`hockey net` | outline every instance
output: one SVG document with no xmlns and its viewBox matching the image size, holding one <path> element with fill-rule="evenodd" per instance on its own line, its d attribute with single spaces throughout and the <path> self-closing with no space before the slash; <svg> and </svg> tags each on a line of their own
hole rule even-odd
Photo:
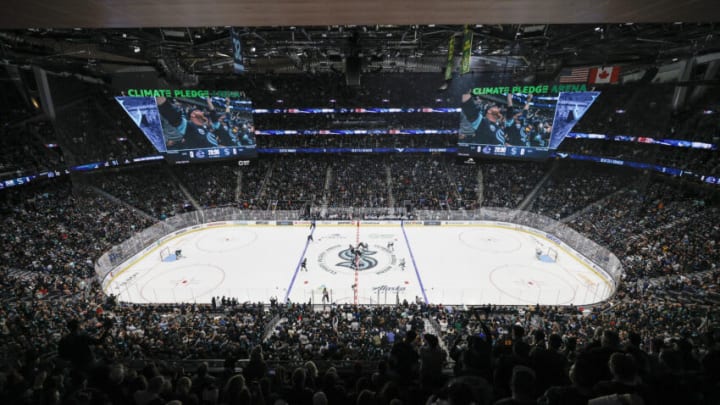
<svg viewBox="0 0 720 405">
<path fill-rule="evenodd" d="M 169 247 L 165 247 L 161 249 L 159 253 L 161 262 L 171 261 L 174 258 L 170 256 L 172 255 L 172 254 Z"/>
<path fill-rule="evenodd" d="M 549 262 L 553 263 L 557 262 L 558 258 L 558 254 L 557 250 L 551 247 L 539 246 L 535 249 L 536 259 L 544 262 Z"/>
<path fill-rule="evenodd" d="M 553 262 L 557 262 L 558 258 L 558 251 L 552 248 L 548 248 L 546 254 L 547 258 L 551 261 Z"/>
</svg>

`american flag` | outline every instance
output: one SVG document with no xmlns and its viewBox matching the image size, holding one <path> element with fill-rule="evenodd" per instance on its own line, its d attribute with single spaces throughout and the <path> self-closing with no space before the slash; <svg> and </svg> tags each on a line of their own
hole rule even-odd
<svg viewBox="0 0 720 405">
<path fill-rule="evenodd" d="M 580 67 L 578 68 L 564 68 L 562 69 L 558 78 L 559 83 L 587 83 L 588 79 L 590 68 L 586 67 Z"/>
</svg>

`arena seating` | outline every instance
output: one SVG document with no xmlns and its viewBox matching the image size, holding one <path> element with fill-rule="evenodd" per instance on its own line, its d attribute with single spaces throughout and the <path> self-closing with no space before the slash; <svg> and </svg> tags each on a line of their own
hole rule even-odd
<svg viewBox="0 0 720 405">
<path fill-rule="evenodd" d="M 66 175 L 0 191 L 2 258 L 0 268 L 0 404 L 147 404 L 151 403 L 214 404 L 422 404 L 426 403 L 475 404 L 509 403 L 584 404 L 590 398 L 618 394 L 630 396 L 627 403 L 712 405 L 720 403 L 719 269 L 720 203 L 716 189 L 689 181 L 618 167 L 560 161 L 542 163 L 482 160 L 469 164 L 442 154 L 351 155 L 282 155 L 261 157 L 244 168 L 233 162 L 168 167 L 164 162 Z M 126 304 L 102 293 L 92 265 L 105 251 L 143 229 L 185 211 L 229 205 L 266 216 L 277 210 L 299 210 L 309 220 L 331 210 L 362 209 L 367 216 L 380 217 L 397 209 L 445 211 L 497 207 L 526 209 L 563 222 L 614 252 L 623 263 L 626 276 L 611 299 L 590 307 L 506 306 L 449 307 L 441 303 L 401 302 L 387 306 L 315 305 L 279 302 L 276 296 L 263 303 L 244 302 L 240 297 L 214 297 L 212 304 Z M 12 124 L 2 129 L 2 170 L 21 173 L 58 168 L 68 159 L 77 163 L 154 154 L 137 130 L 117 119 L 122 113 L 107 95 L 88 85 L 73 98 L 61 100 L 63 115 L 55 129 L 33 111 L 16 111 Z M 668 98 L 665 88 L 622 92 L 593 112 L 582 131 L 659 135 L 670 126 L 676 138 L 717 142 L 717 117 L 693 110 L 682 120 L 651 103 Z M 331 96 L 348 106 L 408 100 L 454 106 L 426 82 L 410 87 L 400 76 L 383 94 L 342 90 L 338 77 L 315 77 L 302 84 L 279 76 L 273 82 L 289 94 L 283 104 L 326 105 Z M 577 139 L 564 145 L 565 151 L 621 157 L 718 174 L 717 151 L 694 151 Z M 355 137 L 258 136 L 258 147 L 316 147 L 448 146 L 456 137 L 380 135 Z M 276 115 L 259 118 L 257 124 L 281 130 L 285 124 L 318 129 L 334 120 L 333 116 L 312 118 Z M 390 126 L 447 128 L 453 125 L 450 113 L 436 120 L 430 115 L 384 117 Z M 249 87 L 258 106 L 275 106 L 278 96 Z M 641 119 L 631 120 L 615 111 L 627 103 Z M 44 147 L 56 137 L 69 147 L 62 151 Z"/>
</svg>

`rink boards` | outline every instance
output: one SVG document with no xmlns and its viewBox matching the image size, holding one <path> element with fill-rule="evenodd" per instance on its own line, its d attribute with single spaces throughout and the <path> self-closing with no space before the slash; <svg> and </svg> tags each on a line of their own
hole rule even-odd
<svg viewBox="0 0 720 405">
<path fill-rule="evenodd" d="M 158 240 L 109 272 L 102 282 L 105 291 L 119 296 L 121 301 L 141 303 L 209 302 L 213 296 L 237 297 L 240 301 L 267 302 L 271 299 L 321 303 L 323 289 L 327 290 L 334 303 L 391 304 L 405 300 L 451 305 L 530 305 L 538 303 L 552 305 L 581 305 L 602 301 L 614 293 L 616 283 L 601 267 L 572 249 L 553 235 L 521 225 L 488 221 L 322 221 L 312 227 L 310 221 L 221 221 L 181 229 Z M 159 250 L 183 251 L 178 261 L 160 261 Z M 557 253 L 557 261 L 538 260 L 538 252 L 545 254 L 550 250 Z M 361 243 L 363 253 L 356 258 L 353 251 Z"/>
</svg>

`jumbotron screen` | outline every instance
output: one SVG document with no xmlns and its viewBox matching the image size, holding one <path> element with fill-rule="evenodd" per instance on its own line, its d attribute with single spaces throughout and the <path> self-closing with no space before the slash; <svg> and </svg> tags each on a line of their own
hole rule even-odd
<svg viewBox="0 0 720 405">
<path fill-rule="evenodd" d="M 171 162 L 182 163 L 205 161 L 212 159 L 249 159 L 257 156 L 251 101 L 239 96 L 239 92 L 219 92 L 188 90 L 129 90 L 126 96 L 117 96 L 116 100 L 157 150 Z"/>
<path fill-rule="evenodd" d="M 475 88 L 463 94 L 460 101 L 461 114 L 458 139 L 458 155 L 463 156 L 490 156 L 535 159 L 545 159 L 550 155 L 550 151 L 555 150 L 572 128 L 581 118 L 600 93 L 591 91 L 562 92 L 554 94 L 548 93 L 550 86 L 525 86 L 523 87 L 497 87 Z"/>
</svg>

